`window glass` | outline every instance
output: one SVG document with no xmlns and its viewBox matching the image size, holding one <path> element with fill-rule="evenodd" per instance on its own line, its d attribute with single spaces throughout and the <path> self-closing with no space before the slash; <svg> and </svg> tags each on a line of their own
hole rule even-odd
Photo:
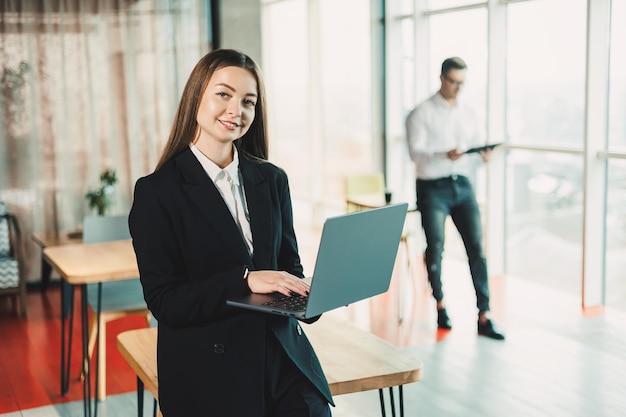
<svg viewBox="0 0 626 417">
<path fill-rule="evenodd" d="M 397 8 L 397 14 L 403 15 L 408 14 L 412 14 L 414 11 L 414 0 L 397 0 L 397 3 L 392 5 Z"/>
<path fill-rule="evenodd" d="M 507 131 L 511 143 L 548 146 L 583 147 L 584 121 L 586 42 L 586 0 L 554 0 L 550 1 L 533 1 L 509 4 L 507 8 Z"/>
<path fill-rule="evenodd" d="M 472 0 L 425 0 L 427 4 L 429 10 L 436 10 L 455 7 L 462 6 L 472 5 L 473 4 L 484 3 L 484 1 Z"/>
<path fill-rule="evenodd" d="M 400 22 L 401 32 L 401 47 L 400 51 L 401 55 L 400 79 L 401 87 L 400 89 L 402 108 L 406 115 L 415 104 L 415 80 L 414 76 L 416 63 L 415 56 L 415 45 L 413 33 L 414 31 L 414 21 L 411 19 L 404 19 Z M 394 70 L 392 74 L 388 74 L 388 78 L 394 79 L 396 75 Z"/>
<path fill-rule="evenodd" d="M 408 150 L 405 138 L 405 117 L 415 105 L 415 93 L 416 89 L 415 76 L 415 64 L 414 20 L 410 18 L 405 18 L 398 21 L 401 37 L 399 41 L 388 46 L 388 53 L 399 57 L 399 59 L 389 63 L 386 71 L 387 91 L 388 100 L 386 104 L 387 124 L 387 131 L 386 135 L 387 143 L 387 188 L 392 192 L 394 201 L 406 201 L 410 204 L 415 204 L 415 189 L 414 166 L 408 154 Z"/>
<path fill-rule="evenodd" d="M 307 134 L 306 126 L 309 122 L 309 72 L 307 2 L 303 0 L 294 0 L 271 3 L 263 8 L 263 35 L 263 69 L 268 99 L 268 111 L 270 159 L 288 172 L 292 194 L 310 188 L 309 178 L 314 169 L 308 162 L 311 154 L 307 150 L 311 139 Z"/>
<path fill-rule="evenodd" d="M 555 288 L 579 297 L 581 292 L 582 261 L 575 262 L 582 259 L 582 199 L 583 195 L 582 180 L 583 165 L 581 157 L 563 154 L 531 151 L 514 150 L 508 151 L 506 163 L 506 274 L 515 276 Z"/>
<path fill-rule="evenodd" d="M 319 95 L 321 108 L 321 137 L 316 139 L 316 143 L 323 143 L 323 165 L 320 174 L 324 176 L 323 187 L 324 199 L 337 202 L 345 201 L 344 189 L 343 185 L 345 176 L 370 171 L 381 164 L 374 160 L 373 127 L 372 88 L 373 90 L 372 69 L 370 23 L 370 4 L 361 0 L 323 0 L 319 2 L 321 27 L 320 32 L 319 47 L 321 58 L 319 63 L 321 82 Z M 349 30 L 346 30 L 346 16 L 350 16 L 349 21 Z"/>
<path fill-rule="evenodd" d="M 623 277 L 626 270 L 626 229 L 626 160 L 608 160 L 608 186 L 607 201 L 605 258 L 606 272 L 606 304 L 626 310 L 626 282 Z"/>
<path fill-rule="evenodd" d="M 623 255 L 626 251 L 626 160 L 608 160 L 608 184 L 607 199 L 605 257 L 606 277 L 606 301 L 607 305 L 626 310 L 626 283 L 623 278 L 626 267 L 626 260 Z M 626 152 L 626 85 L 626 49 L 621 47 L 626 39 L 626 26 L 622 25 L 623 18 L 626 14 L 626 0 L 612 0 L 612 7 L 610 70 L 609 109 L 609 131 L 608 144 L 609 150 L 616 152 Z"/>
<path fill-rule="evenodd" d="M 609 148 L 613 150 L 626 152 L 626 48 L 623 47 L 626 41 L 626 27 L 623 23 L 626 13 L 626 0 L 612 0 L 612 7 L 611 39 L 610 70 L 610 83 L 609 94 L 610 98 L 609 107 Z"/>
<path fill-rule="evenodd" d="M 359 0 L 326 0 L 310 3 L 304 0 L 291 0 L 265 4 L 263 11 L 264 51 L 264 71 L 267 81 L 271 133 L 269 157 L 288 172 L 293 198 L 309 208 L 319 204 L 343 209 L 345 199 L 342 181 L 347 174 L 373 170 L 372 99 L 370 24 L 370 4 Z M 310 7 L 318 7 L 319 22 L 311 19 Z M 350 16 L 350 30 L 346 30 L 346 16 Z"/>
</svg>

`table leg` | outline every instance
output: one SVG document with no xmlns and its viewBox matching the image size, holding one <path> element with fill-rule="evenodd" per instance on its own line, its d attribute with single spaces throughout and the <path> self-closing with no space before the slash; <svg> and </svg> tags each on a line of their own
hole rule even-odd
<svg viewBox="0 0 626 417">
<path fill-rule="evenodd" d="M 95 369 L 95 385 L 94 392 L 95 396 L 94 403 L 94 417 L 97 417 L 98 406 L 98 402 L 99 374 L 100 370 L 98 365 L 99 359 L 99 351 L 98 347 L 100 342 L 100 325 L 101 321 L 100 319 L 102 299 L 102 284 L 100 281 L 97 286 L 97 293 L 96 320 L 96 335 L 94 347 L 94 363 L 96 364 Z M 107 372 L 103 369 L 102 371 Z"/>
<path fill-rule="evenodd" d="M 92 417 L 91 399 L 91 362 L 89 359 L 89 347 L 88 312 L 88 289 L 87 284 L 81 284 L 81 313 L 82 335 L 82 343 L 84 375 L 83 389 L 84 417 Z M 97 304 L 95 313 L 96 317 L 96 335 L 94 356 L 94 360 L 97 365 L 98 358 L 98 339 L 100 336 L 100 317 L 101 311 L 102 283 L 98 283 L 97 290 Z M 98 407 L 98 400 L 94 397 L 93 417 L 97 417 Z M 95 378 L 95 391 L 97 394 L 98 386 L 98 368 L 96 365 Z"/>
<path fill-rule="evenodd" d="M 379 396 L 381 409 L 382 417 L 386 417 L 386 411 L 385 406 L 383 389 L 379 389 Z"/>
<path fill-rule="evenodd" d="M 144 386 L 143 382 L 139 376 L 137 376 L 137 393 L 138 413 L 138 417 L 143 417 L 143 408 L 144 390 Z"/>
<path fill-rule="evenodd" d="M 47 289 L 51 279 L 52 267 L 44 258 L 42 254 L 41 267 L 41 292 L 45 293 Z"/>
<path fill-rule="evenodd" d="M 403 391 L 403 385 L 398 385 L 399 393 L 398 391 L 399 401 L 400 417 L 404 417 Z M 383 389 L 379 389 L 379 395 L 381 410 L 382 417 L 386 417 L 386 410 L 384 398 L 384 394 Z M 394 401 L 393 387 L 389 387 L 390 402 L 391 408 L 392 417 L 396 417 L 395 399 Z"/>
<path fill-rule="evenodd" d="M 69 381 L 71 357 L 71 348 L 72 344 L 74 309 L 74 287 L 66 283 L 62 279 L 61 284 L 61 392 L 62 396 L 66 395 L 69 389 Z M 66 344 L 66 322 L 69 315 L 69 333 Z M 66 345 L 67 347 L 67 354 L 66 351 Z"/>
<path fill-rule="evenodd" d="M 83 384 L 83 394 L 84 416 L 87 417 L 91 417 L 91 384 L 90 365 L 88 347 L 88 313 L 87 290 L 87 284 L 81 284 L 81 314 L 82 336 L 82 342 L 83 362 L 85 377 Z"/>
<path fill-rule="evenodd" d="M 389 387 L 389 392 L 391 408 L 392 417 L 395 417 L 396 415 L 395 408 L 395 404 L 393 392 L 393 387 Z"/>
</svg>

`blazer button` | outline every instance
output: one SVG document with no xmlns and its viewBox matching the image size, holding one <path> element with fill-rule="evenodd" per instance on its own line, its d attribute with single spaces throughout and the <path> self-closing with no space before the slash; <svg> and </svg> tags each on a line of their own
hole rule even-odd
<svg viewBox="0 0 626 417">
<path fill-rule="evenodd" d="M 225 349 L 225 347 L 224 345 L 220 343 L 216 343 L 215 345 L 214 343 L 213 349 L 214 353 L 220 354 L 224 353 Z"/>
<path fill-rule="evenodd" d="M 300 325 L 298 323 L 297 328 L 298 335 L 302 335 L 302 329 Z"/>
</svg>

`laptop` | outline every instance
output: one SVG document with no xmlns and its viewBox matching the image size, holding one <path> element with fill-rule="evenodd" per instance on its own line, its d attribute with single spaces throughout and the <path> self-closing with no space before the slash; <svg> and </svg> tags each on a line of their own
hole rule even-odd
<svg viewBox="0 0 626 417">
<path fill-rule="evenodd" d="M 312 318 L 328 311 L 386 292 L 389 287 L 408 207 L 408 203 L 397 203 L 378 208 L 350 213 L 326 219 L 323 228 L 313 275 L 310 279 L 309 297 L 298 296 L 287 297 L 280 293 L 266 294 L 253 293 L 245 297 L 227 300 L 227 304 L 231 306 L 304 319 Z M 304 304 L 294 308 L 300 302 Z"/>
</svg>

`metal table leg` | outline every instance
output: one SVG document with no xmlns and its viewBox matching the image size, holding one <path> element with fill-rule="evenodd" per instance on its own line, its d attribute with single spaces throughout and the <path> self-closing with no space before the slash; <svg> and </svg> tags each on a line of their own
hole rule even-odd
<svg viewBox="0 0 626 417">
<path fill-rule="evenodd" d="M 398 390 L 400 417 L 404 417 L 403 391 L 403 386 L 399 384 Z M 389 391 L 391 411 L 392 417 L 396 417 L 396 407 L 394 398 L 393 387 L 389 387 Z M 381 410 L 382 417 L 386 417 L 386 408 L 384 398 L 384 393 L 383 389 L 379 389 L 379 395 Z"/>
<path fill-rule="evenodd" d="M 74 307 L 74 286 L 66 283 L 63 279 L 61 282 L 61 395 L 64 396 L 68 393 L 69 387 L 69 381 L 71 357 L 71 352 L 73 329 Z M 67 340 L 66 344 L 66 322 L 69 315 L 69 327 Z"/>
<path fill-rule="evenodd" d="M 137 375 L 137 393 L 138 413 L 138 417 L 143 417 L 143 412 L 144 386 L 143 381 Z"/>
<path fill-rule="evenodd" d="M 83 362 L 85 377 L 83 384 L 83 395 L 84 417 L 91 417 L 91 385 L 90 364 L 88 350 L 88 313 L 87 290 L 87 285 L 82 283 L 80 287 L 81 291 L 81 316 L 82 338 L 82 344 Z"/>
</svg>

